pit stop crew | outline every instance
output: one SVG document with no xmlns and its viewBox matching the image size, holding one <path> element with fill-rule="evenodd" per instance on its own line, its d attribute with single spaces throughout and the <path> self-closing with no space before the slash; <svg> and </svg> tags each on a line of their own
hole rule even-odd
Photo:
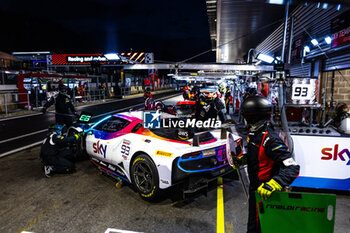
<svg viewBox="0 0 350 233">
<path fill-rule="evenodd" d="M 268 99 L 262 96 L 250 96 L 241 104 L 241 111 L 245 123 L 249 129 L 247 150 L 247 154 L 238 158 L 236 169 L 246 162 L 248 165 L 248 173 L 250 182 L 249 191 L 249 209 L 247 233 L 257 233 L 261 232 L 256 203 L 255 190 L 262 199 L 268 199 L 274 191 L 281 191 L 286 186 L 290 185 L 298 175 L 300 167 L 294 161 L 286 145 L 281 139 L 268 125 L 268 120 L 272 111 L 272 104 Z"/>
<path fill-rule="evenodd" d="M 144 96 L 144 100 L 145 100 L 149 98 L 151 99 L 152 98 L 152 94 L 150 88 L 148 87 L 145 88 Z"/>
<path fill-rule="evenodd" d="M 42 111 L 45 115 L 47 108 L 49 108 L 51 105 L 55 104 L 55 109 L 56 113 L 55 118 L 56 116 L 56 123 L 60 125 L 64 125 L 64 124 L 68 127 L 72 125 L 73 124 L 73 120 L 71 115 L 69 114 L 69 110 L 77 117 L 77 113 L 71 101 L 70 97 L 67 93 L 67 86 L 60 84 L 59 87 L 59 91 L 58 95 L 51 97 L 49 101 L 45 104 L 42 110 Z"/>
<path fill-rule="evenodd" d="M 41 160 L 44 165 L 44 171 L 46 177 L 50 177 L 56 173 L 67 174 L 75 172 L 75 158 L 73 152 L 69 147 L 69 143 L 73 142 L 81 137 L 77 133 L 72 136 L 65 136 L 62 134 L 63 126 L 56 124 L 51 126 L 50 126 L 48 135 L 41 146 L 40 157 Z"/>
<path fill-rule="evenodd" d="M 225 99 L 226 110 L 226 114 L 227 114 L 231 113 L 229 111 L 230 107 L 229 109 L 231 98 L 232 100 L 231 92 L 229 87 L 226 87 L 226 91 L 224 99 Z"/>
<path fill-rule="evenodd" d="M 183 96 L 184 100 L 189 100 L 190 90 L 190 88 L 188 84 L 185 84 L 187 85 L 183 87 Z"/>
</svg>

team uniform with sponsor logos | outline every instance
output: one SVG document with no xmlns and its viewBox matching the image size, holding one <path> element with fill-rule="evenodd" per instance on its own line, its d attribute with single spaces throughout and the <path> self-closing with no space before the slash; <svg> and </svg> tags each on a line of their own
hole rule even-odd
<svg viewBox="0 0 350 233">
<path fill-rule="evenodd" d="M 247 156 L 248 172 L 250 182 L 249 193 L 249 205 L 248 228 L 247 233 L 260 232 L 260 228 L 258 220 L 258 215 L 255 196 L 255 192 L 260 185 L 273 179 L 281 186 L 284 187 L 290 185 L 298 175 L 300 167 L 293 160 L 287 147 L 277 134 L 265 123 L 262 127 L 255 131 L 248 134 Z"/>
<path fill-rule="evenodd" d="M 76 140 L 75 136 L 60 136 L 55 133 L 51 133 L 44 141 L 40 153 L 40 158 L 44 166 L 50 166 L 52 170 L 51 174 L 56 173 L 70 173 L 75 171 L 75 163 L 74 165 L 75 159 L 72 150 L 68 148 L 68 144 Z"/>
<path fill-rule="evenodd" d="M 76 114 L 76 111 L 72 103 L 70 98 L 67 94 L 63 93 L 60 92 L 58 95 L 51 97 L 49 101 L 43 106 L 45 110 L 51 106 L 51 105 L 55 104 L 55 109 L 56 113 L 55 118 L 56 116 L 56 123 L 62 125 L 70 126 L 74 123 L 73 122 L 72 116 L 70 116 L 70 110 L 72 114 Z"/>
</svg>

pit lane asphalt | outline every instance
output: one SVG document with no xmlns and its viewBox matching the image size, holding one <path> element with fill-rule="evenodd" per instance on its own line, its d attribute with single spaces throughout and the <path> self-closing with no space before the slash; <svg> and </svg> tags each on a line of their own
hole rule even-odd
<svg viewBox="0 0 350 233">
<path fill-rule="evenodd" d="M 44 115 L 42 114 L 29 116 L 25 116 L 18 118 L 2 120 L 0 122 L 0 155 L 5 155 L 9 152 L 43 140 L 47 133 L 48 127 L 55 122 L 55 113 L 48 113 Z M 101 114 L 123 111 L 127 111 L 132 107 L 142 107 L 144 103 L 143 97 L 138 97 L 136 98 L 124 99 L 96 104 L 76 107 L 77 112 L 86 111 L 94 113 L 94 116 L 100 116 L 98 117 L 94 117 L 93 121 L 97 121 L 104 116 Z M 153 95 L 155 99 L 166 98 L 177 93 L 178 92 L 168 92 Z"/>
<path fill-rule="evenodd" d="M 167 196 L 155 203 L 150 203 L 143 200 L 138 195 L 130 186 L 126 185 L 119 189 L 115 188 L 115 182 L 110 178 L 104 175 L 100 175 L 96 168 L 88 161 L 77 162 L 77 173 L 66 175 L 55 175 L 49 179 L 45 177 L 39 157 L 40 146 L 32 148 L 0 159 L 0 183 L 1 187 L 0 194 L 0 233 L 28 232 L 43 233 L 105 233 L 108 228 L 140 232 L 177 233 L 198 232 L 202 233 L 217 232 L 217 193 L 215 188 L 209 191 L 207 197 L 201 196 L 187 202 L 176 202 Z M 240 184 L 237 180 L 231 180 L 225 179 L 223 189 L 224 220 L 226 233 L 244 233 L 246 228 L 248 206 Z M 350 225 L 349 219 L 350 197 L 337 195 L 336 217 L 335 224 L 335 233 L 343 233 L 348 232 Z M 109 231 L 113 232 L 123 232 L 121 231 Z"/>
</svg>

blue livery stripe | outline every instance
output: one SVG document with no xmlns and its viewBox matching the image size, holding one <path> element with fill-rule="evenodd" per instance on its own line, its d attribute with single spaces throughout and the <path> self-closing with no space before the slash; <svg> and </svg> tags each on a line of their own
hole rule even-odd
<svg viewBox="0 0 350 233">
<path fill-rule="evenodd" d="M 337 179 L 323 178 L 309 177 L 305 177 L 299 176 L 299 177 L 295 179 L 291 186 L 300 187 L 312 188 L 325 189 L 330 189 L 339 190 L 350 191 L 350 178 L 344 179 Z"/>
</svg>

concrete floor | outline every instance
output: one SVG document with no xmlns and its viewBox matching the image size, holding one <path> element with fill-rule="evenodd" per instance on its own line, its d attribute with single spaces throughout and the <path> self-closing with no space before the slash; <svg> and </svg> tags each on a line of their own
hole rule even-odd
<svg viewBox="0 0 350 233">
<path fill-rule="evenodd" d="M 39 233 L 91 232 L 102 233 L 109 228 L 140 232 L 216 232 L 217 194 L 215 189 L 210 191 L 207 197 L 202 196 L 186 203 L 173 201 L 167 197 L 157 203 L 150 203 L 143 201 L 131 187 L 127 186 L 117 189 L 113 180 L 101 174 L 87 161 L 77 163 L 77 172 L 70 175 L 56 175 L 50 178 L 45 178 L 39 158 L 40 147 L 36 147 L 1 159 L 0 168 L 1 185 L 0 196 L 0 233 L 28 231 Z M 240 185 L 238 181 L 225 180 L 224 191 L 225 228 L 228 233 L 234 232 L 238 233 L 245 232 L 247 215 L 247 204 Z M 349 232 L 350 226 L 349 218 L 350 214 L 350 196 L 337 196 L 335 233 L 344 233 Z"/>
<path fill-rule="evenodd" d="M 45 177 L 39 157 L 40 147 L 35 147 L 0 159 L 0 233 L 9 233 L 25 231 L 40 233 L 69 233 L 73 232 L 102 233 L 110 228 L 128 231 L 145 232 L 165 232 L 169 233 L 190 232 L 217 232 L 217 192 L 215 187 L 208 193 L 207 197 L 201 196 L 187 202 L 173 201 L 170 194 L 166 194 L 163 199 L 156 203 L 150 203 L 142 200 L 136 192 L 127 184 L 120 189 L 115 188 L 115 182 L 110 178 L 104 175 L 100 175 L 98 171 L 89 161 L 77 162 L 77 172 L 69 175 L 55 175 L 49 179 Z M 224 204 L 224 213 L 225 233 L 245 233 L 247 217 L 247 202 L 240 184 L 237 180 L 225 179 L 223 188 Z M 348 233 L 350 228 L 350 196 L 337 196 L 335 233 Z M 174 104 L 183 98 L 174 97 L 164 102 L 168 104 Z"/>
</svg>

